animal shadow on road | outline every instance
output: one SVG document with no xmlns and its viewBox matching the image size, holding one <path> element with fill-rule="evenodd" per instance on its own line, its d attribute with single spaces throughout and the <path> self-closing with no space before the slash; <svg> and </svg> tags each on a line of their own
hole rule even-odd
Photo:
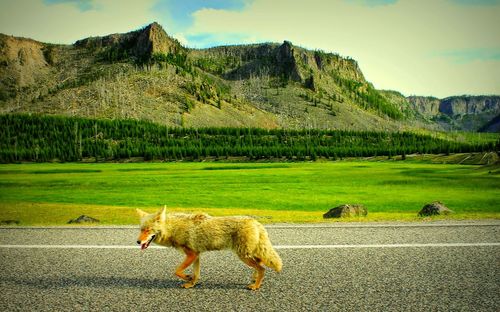
<svg viewBox="0 0 500 312">
<path fill-rule="evenodd" d="M 106 276 L 73 276 L 71 277 L 57 277 L 35 278 L 19 278 L 13 277 L 1 279 L 4 284 L 21 285 L 33 287 L 41 289 L 48 289 L 72 287 L 94 287 L 98 288 L 105 287 L 118 287 L 151 289 L 180 289 L 183 282 L 175 279 L 155 279 L 126 277 Z M 214 289 L 240 289 L 244 288 L 244 284 L 228 283 L 215 283 L 207 282 L 198 284 L 195 288 Z"/>
</svg>

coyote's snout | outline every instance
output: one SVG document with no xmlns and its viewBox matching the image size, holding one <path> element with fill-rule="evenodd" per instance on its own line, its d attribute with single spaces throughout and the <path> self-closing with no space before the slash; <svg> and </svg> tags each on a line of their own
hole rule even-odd
<svg viewBox="0 0 500 312">
<path fill-rule="evenodd" d="M 165 207 L 157 213 L 149 214 L 138 209 L 137 210 L 141 218 L 141 230 L 137 242 L 144 251 L 153 241 L 157 244 L 176 248 L 185 253 L 186 257 L 176 270 L 175 275 L 187 282 L 181 286 L 189 289 L 196 284 L 200 276 L 200 254 L 205 251 L 228 249 L 233 250 L 244 263 L 254 269 L 253 277 L 254 283 L 247 285 L 249 289 L 256 290 L 260 288 L 263 279 L 266 266 L 278 272 L 283 268 L 281 259 L 272 246 L 265 228 L 253 218 L 247 217 L 212 217 L 206 214 L 195 214 L 167 213 Z M 193 263 L 193 270 L 192 275 L 188 275 L 183 272 Z"/>
</svg>

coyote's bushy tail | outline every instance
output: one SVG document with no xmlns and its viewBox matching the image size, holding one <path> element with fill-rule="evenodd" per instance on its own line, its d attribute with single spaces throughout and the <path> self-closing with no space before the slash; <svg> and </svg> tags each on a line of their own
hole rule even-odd
<svg viewBox="0 0 500 312">
<path fill-rule="evenodd" d="M 279 273 L 282 269 L 282 260 L 273 247 L 270 241 L 266 230 L 262 226 L 259 235 L 259 243 L 257 247 L 256 254 L 257 257 L 262 260 L 263 264 Z"/>
</svg>

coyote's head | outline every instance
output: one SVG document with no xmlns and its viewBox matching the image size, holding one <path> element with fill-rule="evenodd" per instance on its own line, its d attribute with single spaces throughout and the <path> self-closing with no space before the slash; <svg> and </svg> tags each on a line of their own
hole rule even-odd
<svg viewBox="0 0 500 312">
<path fill-rule="evenodd" d="M 139 209 L 136 210 L 141 219 L 140 233 L 136 243 L 141 246 L 141 250 L 145 250 L 155 239 L 159 237 L 161 226 L 166 220 L 166 206 L 158 212 L 153 214 L 149 214 Z"/>
</svg>

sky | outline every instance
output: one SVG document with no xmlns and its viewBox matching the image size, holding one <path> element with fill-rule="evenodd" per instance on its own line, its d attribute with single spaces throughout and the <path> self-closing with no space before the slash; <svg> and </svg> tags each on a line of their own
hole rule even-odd
<svg viewBox="0 0 500 312">
<path fill-rule="evenodd" d="M 155 21 L 161 24 L 168 34 L 174 37 L 187 47 L 200 48 L 230 44 L 291 41 L 294 45 L 336 53 L 356 60 L 368 81 L 372 82 L 377 89 L 387 89 L 399 91 L 405 95 L 422 95 L 442 98 L 453 95 L 472 94 L 500 94 L 500 0 L 204 0 L 0 0 L 0 33 L 31 38 L 44 42 L 70 44 L 81 38 L 133 31 Z"/>
</svg>

